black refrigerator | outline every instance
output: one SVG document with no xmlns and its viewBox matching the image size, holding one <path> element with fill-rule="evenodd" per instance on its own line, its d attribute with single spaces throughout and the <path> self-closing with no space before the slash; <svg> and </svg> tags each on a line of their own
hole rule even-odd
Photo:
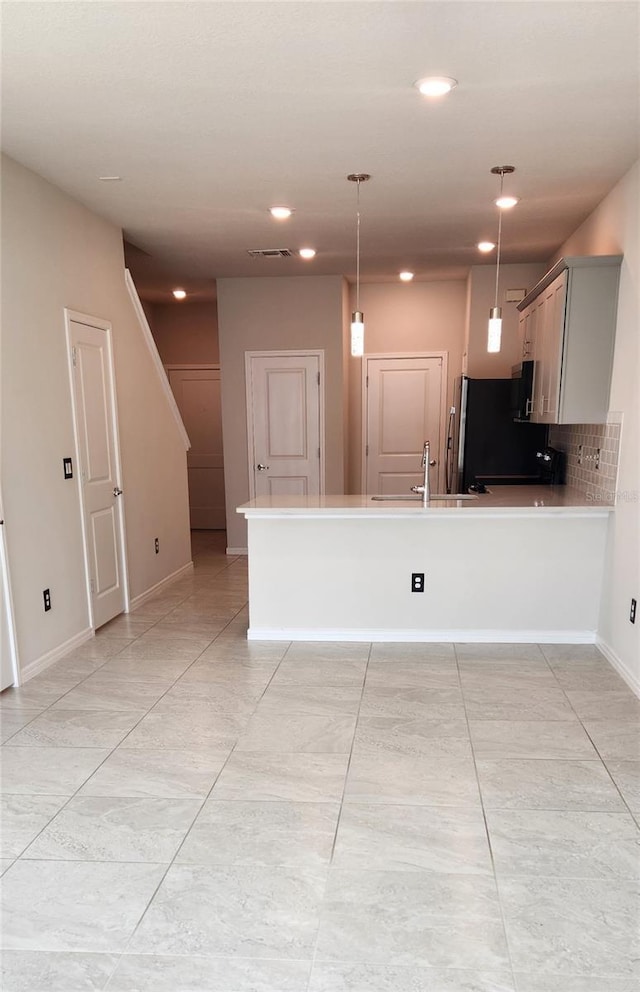
<svg viewBox="0 0 640 992">
<path fill-rule="evenodd" d="M 512 379 L 477 379 L 461 376 L 456 382 L 455 401 L 450 410 L 447 446 L 447 487 L 449 492 L 466 492 L 470 485 L 533 484 L 541 482 L 539 464 L 535 453 L 547 446 L 547 425 L 517 422 L 512 418 Z"/>
</svg>

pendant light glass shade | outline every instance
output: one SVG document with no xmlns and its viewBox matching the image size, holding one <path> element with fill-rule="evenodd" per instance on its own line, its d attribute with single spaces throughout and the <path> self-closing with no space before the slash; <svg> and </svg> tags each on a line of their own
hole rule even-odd
<svg viewBox="0 0 640 992">
<path fill-rule="evenodd" d="M 361 357 L 364 353 L 364 317 L 363 313 L 359 311 L 352 312 L 351 331 L 351 355 L 354 357 Z"/>
<path fill-rule="evenodd" d="M 352 357 L 361 357 L 364 353 L 364 316 L 360 308 L 360 183 L 371 179 L 370 174 L 355 173 L 347 176 L 348 180 L 357 184 L 357 220 L 356 253 L 356 310 L 352 313 L 350 331 L 351 353 Z"/>
<path fill-rule="evenodd" d="M 502 210 L 500 210 L 497 243 L 495 289 L 494 306 L 490 308 L 487 335 L 487 353 L 499 353 L 501 349 L 502 317 L 502 308 L 498 305 L 502 231 Z M 499 206 L 503 193 L 504 175 L 513 173 L 516 169 L 512 166 L 496 166 L 491 169 L 491 173 L 500 175 L 500 195 L 495 202 Z M 518 202 L 516 198 L 510 198 L 514 201 L 511 206 Z"/>
<path fill-rule="evenodd" d="M 502 311 L 501 307 L 494 307 L 490 309 L 490 315 L 488 325 L 487 353 L 499 353 L 501 348 L 502 316 Z"/>
</svg>

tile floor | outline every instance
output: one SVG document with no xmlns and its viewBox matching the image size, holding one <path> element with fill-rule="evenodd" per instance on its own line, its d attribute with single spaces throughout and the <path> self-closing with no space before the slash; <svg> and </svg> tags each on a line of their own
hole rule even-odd
<svg viewBox="0 0 640 992">
<path fill-rule="evenodd" d="M 640 703 L 593 647 L 516 645 L 247 643 L 246 638 L 246 561 L 225 558 L 221 534 L 194 534 L 195 572 L 129 615 L 117 618 L 88 643 L 18 690 L 1 695 L 2 732 L 3 992 L 562 992 L 636 992 L 640 987 Z"/>
</svg>

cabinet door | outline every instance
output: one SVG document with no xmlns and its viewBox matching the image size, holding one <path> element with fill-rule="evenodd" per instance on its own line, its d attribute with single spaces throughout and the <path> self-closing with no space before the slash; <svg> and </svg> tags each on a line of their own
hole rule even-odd
<svg viewBox="0 0 640 992">
<path fill-rule="evenodd" d="M 557 423 L 558 417 L 561 382 L 565 317 L 566 289 L 567 273 L 563 272 L 546 290 L 545 315 L 546 320 L 545 337 L 545 372 L 544 381 L 545 397 L 542 423 Z"/>
<path fill-rule="evenodd" d="M 545 392 L 545 367 L 544 356 L 545 340 L 546 300 L 544 292 L 533 302 L 532 307 L 531 325 L 532 329 L 532 356 L 534 360 L 534 369 L 532 413 L 531 418 L 532 422 L 541 423 L 544 414 Z"/>
</svg>

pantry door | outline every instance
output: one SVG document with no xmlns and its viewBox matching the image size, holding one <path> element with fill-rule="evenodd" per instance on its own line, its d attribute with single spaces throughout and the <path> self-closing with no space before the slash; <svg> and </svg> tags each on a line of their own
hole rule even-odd
<svg viewBox="0 0 640 992">
<path fill-rule="evenodd" d="M 364 365 L 364 428 L 363 489 L 369 494 L 407 494 L 412 486 L 422 484 L 423 472 L 421 465 L 424 442 L 430 440 L 431 457 L 436 463 L 430 470 L 431 492 L 442 492 L 444 483 L 444 447 L 443 426 L 446 407 L 447 363 L 446 352 L 420 356 L 411 355 L 367 356 Z"/>
<path fill-rule="evenodd" d="M 94 318 L 66 311 L 76 442 L 75 472 L 78 477 L 83 515 L 83 530 L 90 604 L 91 626 L 96 629 L 126 609 L 127 602 L 123 499 L 117 429 L 117 415 L 111 342 L 111 325 Z"/>
<path fill-rule="evenodd" d="M 323 352 L 246 353 L 246 376 L 250 497 L 319 495 L 324 488 L 323 426 Z"/>
</svg>

